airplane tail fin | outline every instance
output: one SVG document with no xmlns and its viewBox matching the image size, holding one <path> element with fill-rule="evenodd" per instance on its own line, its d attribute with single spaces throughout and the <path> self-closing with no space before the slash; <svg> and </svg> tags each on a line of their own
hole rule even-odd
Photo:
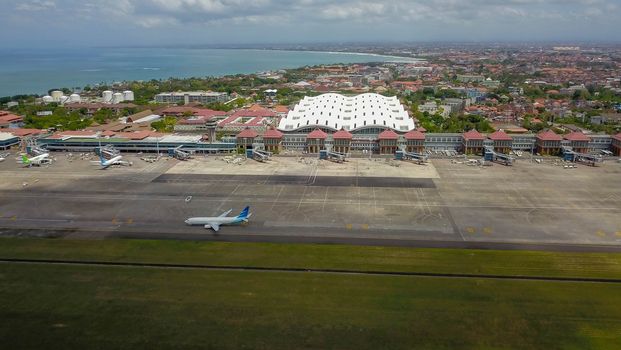
<svg viewBox="0 0 621 350">
<path fill-rule="evenodd" d="M 29 164 L 30 162 L 27 156 L 26 155 L 22 155 L 22 163 L 25 164 Z"/>
<path fill-rule="evenodd" d="M 100 161 L 102 165 L 104 164 L 105 160 L 104 155 L 103 157 L 103 152 L 100 151 L 99 157 L 100 155 Z"/>
<path fill-rule="evenodd" d="M 249 217 L 249 206 L 246 206 L 242 211 L 236 218 L 245 219 Z"/>
</svg>

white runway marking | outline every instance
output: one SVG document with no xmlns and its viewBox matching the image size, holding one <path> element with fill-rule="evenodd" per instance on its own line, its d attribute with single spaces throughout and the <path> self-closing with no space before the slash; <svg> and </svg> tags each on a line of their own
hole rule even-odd
<svg viewBox="0 0 621 350">
<path fill-rule="evenodd" d="M 284 188 L 284 185 L 279 186 L 281 187 L 279 191 L 275 200 L 274 200 L 270 209 L 273 211 L 273 210 L 275 206 L 279 201 L 280 196 Z"/>
</svg>

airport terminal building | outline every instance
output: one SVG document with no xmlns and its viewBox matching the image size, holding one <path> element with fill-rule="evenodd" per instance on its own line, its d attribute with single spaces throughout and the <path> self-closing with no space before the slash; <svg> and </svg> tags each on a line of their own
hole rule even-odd
<svg viewBox="0 0 621 350">
<path fill-rule="evenodd" d="M 329 93 L 312 97 L 305 97 L 285 115 L 256 105 L 249 108 L 228 113 L 185 107 L 175 107 L 195 114 L 179 121 L 176 134 L 159 134 L 151 131 L 129 132 L 118 130 L 63 132 L 50 133 L 35 137 L 37 142 L 50 150 L 63 151 L 86 151 L 95 149 L 101 144 L 114 144 L 118 150 L 133 152 L 156 152 L 181 148 L 201 153 L 244 152 L 250 149 L 265 150 L 276 153 L 294 151 L 315 154 L 325 151 L 344 153 L 369 153 L 393 155 L 400 150 L 411 153 L 454 152 L 469 154 L 483 154 L 487 149 L 504 155 L 513 151 L 527 151 L 544 155 L 564 155 L 570 150 L 578 154 L 609 152 L 619 156 L 621 151 L 621 134 L 613 135 L 572 133 L 565 135 L 559 135 L 550 130 L 535 134 L 509 134 L 502 130 L 486 135 L 474 130 L 457 133 L 427 133 L 424 128 L 417 128 L 414 121 L 397 98 L 370 93 L 352 96 Z M 16 138 L 4 134 L 2 147 L 7 148 L 18 143 Z M 16 133 L 21 129 L 1 129 Z M 216 130 L 220 135 L 216 141 Z"/>
</svg>

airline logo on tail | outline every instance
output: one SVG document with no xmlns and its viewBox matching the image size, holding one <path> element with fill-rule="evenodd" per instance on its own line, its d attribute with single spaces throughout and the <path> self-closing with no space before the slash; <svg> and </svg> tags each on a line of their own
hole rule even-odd
<svg viewBox="0 0 621 350">
<path fill-rule="evenodd" d="M 30 164 L 30 161 L 26 155 L 22 155 L 22 163 L 25 164 Z"/>
<path fill-rule="evenodd" d="M 237 217 L 237 219 L 240 219 L 244 221 L 248 221 L 247 220 L 250 216 L 249 211 L 250 207 L 248 206 L 247 205 Z"/>
</svg>

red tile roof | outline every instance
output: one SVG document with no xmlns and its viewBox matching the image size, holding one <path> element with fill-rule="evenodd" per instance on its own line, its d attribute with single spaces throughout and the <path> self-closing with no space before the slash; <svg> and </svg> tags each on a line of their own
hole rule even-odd
<svg viewBox="0 0 621 350">
<path fill-rule="evenodd" d="M 151 131 L 143 130 L 145 131 L 131 132 L 125 132 L 117 133 L 115 134 L 115 138 L 123 138 L 133 140 L 142 140 L 150 136 L 151 136 L 152 132 Z"/>
<path fill-rule="evenodd" d="M 502 130 L 499 130 L 489 135 L 488 136 L 489 139 L 496 141 L 511 141 L 512 139 L 509 135 Z"/>
<path fill-rule="evenodd" d="M 619 133 L 615 135 L 614 134 L 613 139 L 615 139 L 621 141 L 621 133 Z"/>
<path fill-rule="evenodd" d="M 327 134 L 323 131 L 320 129 L 316 129 L 307 135 L 307 139 L 325 139 L 327 138 Z"/>
<path fill-rule="evenodd" d="M 37 134 L 41 134 L 47 132 L 44 130 L 36 129 L 16 128 L 10 128 L 8 129 L 0 129 L 1 132 L 7 132 L 12 134 L 15 136 L 20 137 Z"/>
<path fill-rule="evenodd" d="M 349 132 L 346 130 L 342 129 L 333 134 L 333 138 L 336 139 L 347 139 L 351 140 L 353 137 L 353 135 Z"/>
<path fill-rule="evenodd" d="M 63 139 L 75 137 L 76 138 L 93 138 L 97 137 L 97 131 L 89 130 L 76 131 L 66 130 L 68 131 L 63 131 L 57 132 L 48 138 L 53 139 Z"/>
<path fill-rule="evenodd" d="M 255 138 L 259 135 L 258 134 L 254 129 L 247 128 L 243 130 L 235 137 L 240 138 Z"/>
<path fill-rule="evenodd" d="M 235 111 L 231 116 L 238 118 L 241 117 L 276 117 L 277 115 L 272 111 L 261 107 L 260 109 L 254 108 L 256 109 L 248 109 Z"/>
<path fill-rule="evenodd" d="M 178 122 L 178 124 L 183 125 L 200 125 L 204 124 L 211 119 L 213 119 L 211 117 L 207 117 L 195 115 L 195 116 L 183 119 Z"/>
<path fill-rule="evenodd" d="M 267 108 L 263 107 L 258 104 L 254 104 L 247 108 L 247 110 L 248 110 L 256 112 L 257 111 L 270 111 Z"/>
<path fill-rule="evenodd" d="M 66 131 L 61 131 L 56 134 L 58 134 L 64 136 L 92 136 L 97 134 L 96 132 L 87 130 L 68 130 Z"/>
<path fill-rule="evenodd" d="M 274 139 L 279 139 L 283 137 L 283 133 L 279 131 L 274 128 L 270 128 L 264 133 L 263 138 Z"/>
<path fill-rule="evenodd" d="M 227 113 L 223 111 L 220 111 L 208 109 L 198 109 L 195 113 L 196 116 L 201 116 L 207 118 L 211 118 L 217 116 L 226 116 Z"/>
<path fill-rule="evenodd" d="M 470 130 L 470 131 L 463 133 L 463 138 L 466 140 L 484 140 L 485 138 L 483 135 L 476 130 L 474 129 Z"/>
<path fill-rule="evenodd" d="M 395 140 L 399 137 L 397 133 L 390 129 L 387 129 L 379 134 L 378 137 L 379 140 Z"/>
<path fill-rule="evenodd" d="M 425 136 L 421 131 L 417 130 L 413 130 L 405 134 L 404 136 L 406 140 L 425 140 Z"/>
<path fill-rule="evenodd" d="M 537 134 L 536 138 L 541 140 L 544 141 L 561 141 L 562 139 L 563 138 L 550 130 L 542 132 L 538 134 Z"/>
<path fill-rule="evenodd" d="M 422 133 L 425 133 L 427 130 L 423 127 L 422 126 L 416 129 L 416 130 Z"/>
<path fill-rule="evenodd" d="M 289 108 L 286 106 L 280 105 L 278 105 L 273 108 L 275 112 L 280 113 L 287 113 L 289 112 Z"/>
<path fill-rule="evenodd" d="M 0 115 L 0 123 L 9 123 L 13 122 L 22 121 L 23 119 L 23 117 L 12 114 L 5 112 L 1 114 Z"/>
<path fill-rule="evenodd" d="M 255 117 L 249 116 L 245 117 L 238 115 L 231 115 L 218 123 L 218 126 L 223 127 L 239 126 L 256 127 L 263 126 L 266 119 L 267 118 L 259 116 Z M 238 120 L 242 118 L 250 118 L 252 119 L 244 123 Z"/>
<path fill-rule="evenodd" d="M 563 136 L 564 139 L 572 141 L 590 141 L 590 137 L 581 132 L 572 132 L 568 134 Z"/>
</svg>

